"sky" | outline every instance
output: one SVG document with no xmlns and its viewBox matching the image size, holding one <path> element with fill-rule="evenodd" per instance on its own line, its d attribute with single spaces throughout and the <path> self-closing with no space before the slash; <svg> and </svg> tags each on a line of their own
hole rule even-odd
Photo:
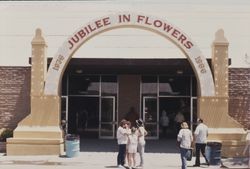
<svg viewBox="0 0 250 169">
<path fill-rule="evenodd" d="M 31 41 L 37 28 L 41 28 L 48 47 L 47 52 L 47 57 L 53 57 L 62 43 L 80 27 L 96 18 L 123 11 L 129 11 L 137 13 L 141 13 L 165 19 L 179 28 L 189 36 L 199 47 L 205 57 L 211 58 L 211 45 L 214 39 L 214 33 L 222 27 L 229 42 L 229 56 L 232 60 L 232 67 L 250 67 L 250 0 L 212 0 L 208 1 L 196 0 L 105 0 L 84 1 L 66 1 L 60 2 L 56 1 L 44 2 L 39 1 L 21 2 L 14 2 L 10 1 L 6 2 L 0 1 L 0 66 L 29 66 L 28 60 L 31 55 Z M 82 46 L 72 57 L 89 58 L 185 58 L 184 54 L 173 44 L 160 36 L 148 31 L 128 28 L 118 29 L 103 33 L 95 37 Z"/>
</svg>

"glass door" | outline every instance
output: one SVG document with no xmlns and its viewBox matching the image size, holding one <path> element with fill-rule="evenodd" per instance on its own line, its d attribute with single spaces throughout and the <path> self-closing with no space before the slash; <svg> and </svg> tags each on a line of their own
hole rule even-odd
<svg viewBox="0 0 250 169">
<path fill-rule="evenodd" d="M 115 131 L 115 97 L 113 96 L 105 96 L 101 97 L 100 115 L 99 132 L 99 138 L 109 138 L 113 139 L 115 135 L 114 133 Z"/>
<path fill-rule="evenodd" d="M 158 113 L 158 106 L 157 97 L 151 96 L 144 96 L 143 99 L 143 120 L 145 123 L 145 128 L 148 132 L 148 134 L 147 138 L 154 139 L 158 139 L 159 137 L 159 133 L 158 118 L 159 120 Z"/>
</svg>

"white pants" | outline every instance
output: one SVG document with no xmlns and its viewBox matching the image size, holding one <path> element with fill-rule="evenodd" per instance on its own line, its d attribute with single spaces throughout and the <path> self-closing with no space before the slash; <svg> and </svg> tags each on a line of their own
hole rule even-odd
<svg viewBox="0 0 250 169">
<path fill-rule="evenodd" d="M 143 166 L 144 164 L 144 158 L 145 146 L 145 142 L 140 143 L 139 141 L 138 146 L 138 150 L 140 157 L 140 166 Z"/>
</svg>

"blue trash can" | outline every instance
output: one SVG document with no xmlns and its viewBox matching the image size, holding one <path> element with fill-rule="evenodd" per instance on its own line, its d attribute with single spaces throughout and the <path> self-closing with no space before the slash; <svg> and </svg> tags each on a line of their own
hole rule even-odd
<svg viewBox="0 0 250 169">
<path fill-rule="evenodd" d="M 71 134 L 67 134 L 69 135 L 66 135 L 65 141 L 66 155 L 66 156 L 70 158 L 78 156 L 80 151 L 80 141 L 79 136 Z"/>
<path fill-rule="evenodd" d="M 221 163 L 221 150 L 222 146 L 221 142 L 209 142 L 207 143 L 206 152 L 206 157 L 207 157 L 210 164 L 211 165 L 220 165 Z"/>
</svg>

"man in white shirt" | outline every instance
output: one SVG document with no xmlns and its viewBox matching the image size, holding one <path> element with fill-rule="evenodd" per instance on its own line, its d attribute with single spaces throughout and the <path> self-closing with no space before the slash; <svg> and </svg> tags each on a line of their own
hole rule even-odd
<svg viewBox="0 0 250 169">
<path fill-rule="evenodd" d="M 118 168 L 124 168 L 125 160 L 126 150 L 126 146 L 128 142 L 128 135 L 130 134 L 128 128 L 127 122 L 124 118 L 123 121 L 122 119 L 117 130 L 117 138 L 118 146 L 119 150 L 118 151 L 117 162 Z"/>
<path fill-rule="evenodd" d="M 196 128 L 194 133 L 195 139 L 196 156 L 196 160 L 194 166 L 195 167 L 201 166 L 200 165 L 200 152 L 201 152 L 206 161 L 206 164 L 209 165 L 209 163 L 206 156 L 205 155 L 205 150 L 207 142 L 208 131 L 208 127 L 204 124 L 202 119 L 197 119 L 198 126 Z"/>
</svg>

